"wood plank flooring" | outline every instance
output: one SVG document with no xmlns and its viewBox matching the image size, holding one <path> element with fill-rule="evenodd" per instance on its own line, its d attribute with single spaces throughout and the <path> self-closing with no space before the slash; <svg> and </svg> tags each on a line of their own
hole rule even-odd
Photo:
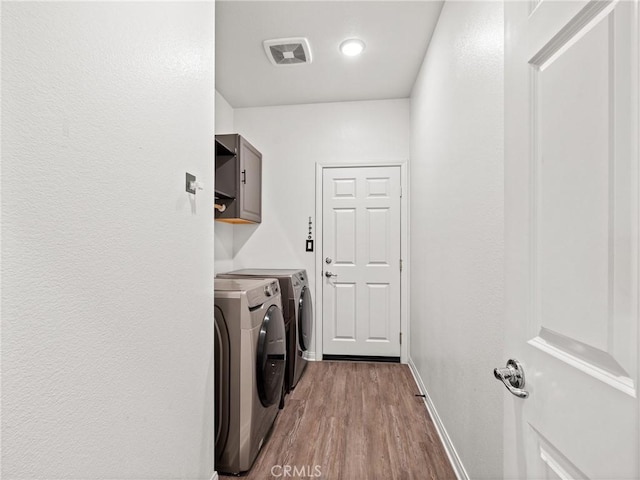
<svg viewBox="0 0 640 480">
<path fill-rule="evenodd" d="M 297 478 L 335 480 L 367 480 L 456 479 L 422 398 L 414 396 L 419 392 L 408 366 L 399 364 L 351 362 L 310 362 L 303 377 L 295 389 L 286 399 L 285 407 L 278 415 L 270 436 L 246 478 L 252 480 Z M 289 467 L 289 475 L 284 469 Z"/>
</svg>

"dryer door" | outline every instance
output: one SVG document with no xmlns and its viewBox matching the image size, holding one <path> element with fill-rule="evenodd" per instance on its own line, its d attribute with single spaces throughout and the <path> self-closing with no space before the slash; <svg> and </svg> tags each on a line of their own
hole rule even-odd
<svg viewBox="0 0 640 480">
<path fill-rule="evenodd" d="M 298 339 L 301 352 L 302 351 L 306 351 L 310 348 L 311 335 L 313 323 L 313 313 L 311 295 L 309 288 L 304 286 L 300 294 L 298 313 Z"/>
<path fill-rule="evenodd" d="M 224 316 L 219 307 L 215 306 L 214 311 L 215 323 L 214 344 L 215 366 L 214 364 L 215 390 L 215 417 L 214 415 L 216 464 L 218 464 L 220 455 L 224 451 L 227 441 L 229 426 L 229 410 L 230 396 L 229 392 L 230 370 L 230 362 L 229 337 Z"/>
<path fill-rule="evenodd" d="M 285 373 L 286 348 L 284 319 L 281 310 L 273 304 L 267 311 L 262 323 L 259 335 L 257 350 L 257 363 L 256 367 L 257 377 L 257 388 L 260 400 L 264 408 L 272 405 L 280 400 Z"/>
</svg>

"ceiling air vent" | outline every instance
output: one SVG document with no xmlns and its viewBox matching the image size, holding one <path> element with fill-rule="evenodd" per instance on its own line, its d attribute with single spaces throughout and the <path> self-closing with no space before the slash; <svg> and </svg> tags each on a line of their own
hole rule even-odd
<svg viewBox="0 0 640 480">
<path fill-rule="evenodd" d="M 263 42 L 266 54 L 269 59 L 273 64 L 278 66 L 289 65 L 298 65 L 311 63 L 311 52 L 307 38 L 284 38 L 280 39 L 266 40 Z"/>
</svg>

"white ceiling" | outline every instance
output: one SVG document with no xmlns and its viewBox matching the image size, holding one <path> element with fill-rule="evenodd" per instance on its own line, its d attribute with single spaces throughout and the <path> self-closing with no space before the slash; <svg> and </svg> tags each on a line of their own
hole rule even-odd
<svg viewBox="0 0 640 480">
<path fill-rule="evenodd" d="M 216 1 L 216 89 L 234 108 L 327 102 L 405 98 L 409 96 L 442 7 L 441 1 L 241 1 Z M 270 64 L 263 47 L 263 40 L 289 37 L 305 37 L 309 40 L 312 56 L 312 64 L 278 67 Z M 366 50 L 358 57 L 345 57 L 338 50 L 339 44 L 348 37 L 358 37 L 366 43 Z"/>
</svg>

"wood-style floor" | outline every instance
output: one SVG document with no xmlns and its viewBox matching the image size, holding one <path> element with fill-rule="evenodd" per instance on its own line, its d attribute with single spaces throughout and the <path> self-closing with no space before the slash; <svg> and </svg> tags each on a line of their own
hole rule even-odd
<svg viewBox="0 0 640 480">
<path fill-rule="evenodd" d="M 399 364 L 350 362 L 310 362 L 301 380 L 293 392 L 286 397 L 285 408 L 280 411 L 270 435 L 252 468 L 245 478 L 253 480 L 297 478 L 335 480 L 365 480 L 456 479 L 422 398 L 414 396 L 419 392 L 408 366 Z"/>
</svg>

